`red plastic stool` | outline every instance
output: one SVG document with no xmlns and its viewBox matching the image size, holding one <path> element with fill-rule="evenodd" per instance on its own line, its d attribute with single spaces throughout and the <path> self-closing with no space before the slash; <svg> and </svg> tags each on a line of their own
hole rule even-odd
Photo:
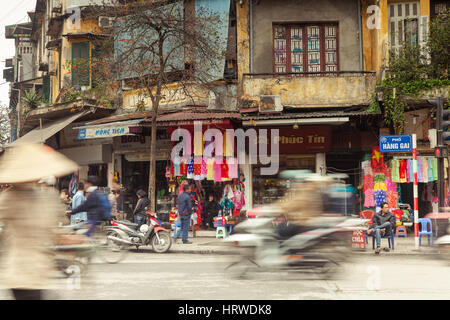
<svg viewBox="0 0 450 320">
<path fill-rule="evenodd" d="M 401 225 L 396 227 L 396 235 L 397 237 L 402 236 L 407 237 L 407 230 L 406 226 Z"/>
</svg>

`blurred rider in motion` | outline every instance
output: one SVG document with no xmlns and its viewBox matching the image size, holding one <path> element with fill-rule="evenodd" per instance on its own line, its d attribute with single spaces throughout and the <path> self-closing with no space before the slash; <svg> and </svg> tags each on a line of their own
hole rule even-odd
<svg viewBox="0 0 450 320">
<path fill-rule="evenodd" d="M 287 222 L 283 223 L 278 226 L 278 233 L 283 237 L 288 238 L 305 231 L 312 227 L 312 219 L 321 215 L 323 211 L 323 204 L 322 189 L 323 185 L 328 179 L 322 176 L 314 174 L 310 174 L 303 181 L 292 184 L 288 194 L 281 200 L 273 205 L 281 210 Z"/>
<path fill-rule="evenodd" d="M 11 185 L 10 189 L 0 194 L 0 220 L 5 224 L 2 245 L 5 249 L 5 255 L 1 258 L 2 268 L 0 273 L 2 284 L 11 289 L 13 296 L 18 300 L 38 300 L 43 298 L 43 290 L 51 289 L 51 278 L 54 267 L 53 252 L 46 248 L 54 244 L 56 236 L 53 229 L 57 224 L 57 217 L 65 210 L 60 201 L 58 193 L 50 188 L 37 186 L 37 182 L 44 178 L 51 176 L 59 177 L 75 172 L 78 168 L 77 164 L 49 147 L 35 144 L 21 144 L 8 149 L 0 159 L 0 184 L 6 183 Z"/>
</svg>

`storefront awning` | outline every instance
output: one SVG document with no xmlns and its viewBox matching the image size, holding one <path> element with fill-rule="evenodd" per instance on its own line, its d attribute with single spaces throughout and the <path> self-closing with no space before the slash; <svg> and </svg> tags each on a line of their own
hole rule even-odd
<svg viewBox="0 0 450 320">
<path fill-rule="evenodd" d="M 142 119 L 137 119 L 133 120 L 113 122 L 101 124 L 88 125 L 72 128 L 74 129 L 78 129 L 78 140 L 91 139 L 106 138 L 122 136 L 126 135 L 130 135 L 130 127 L 134 126 L 138 124 L 144 120 Z"/>
<path fill-rule="evenodd" d="M 317 125 L 321 124 L 328 125 L 339 125 L 345 123 L 349 121 L 349 117 L 335 117 L 331 118 L 329 117 L 323 118 L 309 118 L 287 119 L 283 119 L 261 120 L 251 120 L 242 122 L 243 126 L 262 126 L 283 125 Z"/>
<path fill-rule="evenodd" d="M 58 132 L 63 129 L 71 123 L 81 117 L 90 112 L 88 110 L 83 112 L 77 113 L 57 120 L 44 125 L 42 128 L 38 127 L 34 129 L 10 144 L 8 146 L 15 146 L 19 144 L 26 143 L 43 143 L 49 138 Z"/>
</svg>

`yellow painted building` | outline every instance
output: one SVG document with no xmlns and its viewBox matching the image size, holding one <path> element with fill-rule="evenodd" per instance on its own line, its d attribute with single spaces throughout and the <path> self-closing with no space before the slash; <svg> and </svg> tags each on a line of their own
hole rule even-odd
<svg viewBox="0 0 450 320">
<path fill-rule="evenodd" d="M 366 70 L 372 70 L 377 71 L 378 78 L 381 78 L 385 69 L 388 65 L 389 55 L 389 48 L 398 46 L 398 42 L 400 39 L 404 41 L 406 36 L 405 33 L 406 21 L 409 19 L 413 20 L 417 19 L 417 31 L 418 41 L 425 41 L 424 35 L 428 30 L 430 11 L 430 0 L 404 1 L 406 0 L 361 0 L 362 8 L 361 12 L 363 37 L 363 44 L 364 66 Z"/>
</svg>

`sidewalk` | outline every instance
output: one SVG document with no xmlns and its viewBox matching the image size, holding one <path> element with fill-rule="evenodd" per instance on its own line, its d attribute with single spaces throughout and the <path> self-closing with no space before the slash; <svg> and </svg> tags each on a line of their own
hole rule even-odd
<svg viewBox="0 0 450 320">
<path fill-rule="evenodd" d="M 170 252 L 175 253 L 209 254 L 226 255 L 235 254 L 236 250 L 231 243 L 226 242 L 221 239 L 215 239 L 215 231 L 198 231 L 195 238 L 192 237 L 192 233 L 189 234 L 189 240 L 193 244 L 183 244 L 180 239 L 173 242 Z M 422 247 L 421 245 L 417 251 L 415 248 L 415 238 L 411 236 L 406 238 L 400 237 L 394 239 L 394 250 L 387 252 L 382 251 L 379 255 L 431 255 L 437 253 L 437 246 L 428 246 L 428 242 L 426 236 L 422 240 Z M 372 248 L 372 239 L 370 236 L 368 245 L 367 243 L 365 249 L 354 250 L 353 253 L 363 255 L 374 254 L 374 250 Z M 382 247 L 388 247 L 388 239 L 382 239 Z"/>
</svg>

